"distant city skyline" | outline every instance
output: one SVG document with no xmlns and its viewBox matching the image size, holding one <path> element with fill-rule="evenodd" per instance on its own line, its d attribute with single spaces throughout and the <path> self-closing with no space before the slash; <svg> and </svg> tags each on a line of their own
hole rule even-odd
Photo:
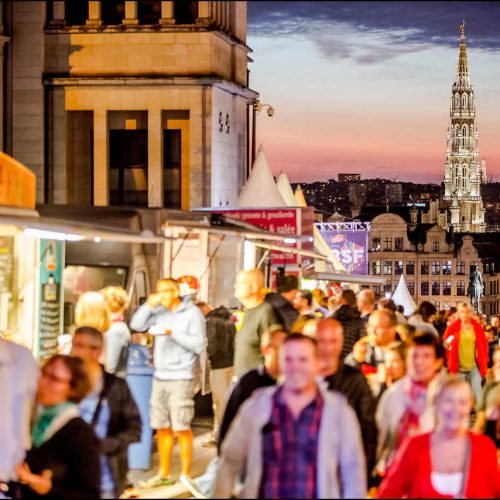
<svg viewBox="0 0 500 500">
<path fill-rule="evenodd" d="M 262 144 L 275 175 L 283 168 L 292 182 L 309 182 L 337 177 L 338 172 L 360 173 L 363 178 L 395 178 L 404 181 L 441 183 L 443 179 L 451 88 L 456 75 L 460 38 L 459 24 L 464 20 L 471 79 L 475 92 L 480 158 L 486 159 L 487 179 L 500 180 L 500 150 L 498 146 L 498 132 L 500 128 L 500 34 L 497 29 L 500 19 L 500 3 L 490 2 L 250 2 L 248 6 L 248 44 L 253 50 L 249 85 L 260 93 L 261 102 L 271 104 L 277 112 L 271 119 L 263 112 L 257 118 L 257 144 Z"/>
</svg>

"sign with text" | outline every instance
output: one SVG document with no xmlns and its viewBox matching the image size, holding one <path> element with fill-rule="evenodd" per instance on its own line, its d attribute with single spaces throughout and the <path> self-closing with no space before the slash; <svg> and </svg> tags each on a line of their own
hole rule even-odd
<svg viewBox="0 0 500 500">
<path fill-rule="evenodd" d="M 357 274 L 364 275 L 368 274 L 368 231 L 356 230 L 358 231 L 342 230 L 328 230 L 320 229 L 321 234 L 335 255 L 343 264 L 350 274 Z"/>
<path fill-rule="evenodd" d="M 313 228 L 314 212 L 312 208 L 308 207 L 306 208 L 277 208 L 261 209 L 213 210 L 217 213 L 221 213 L 227 217 L 251 224 L 268 231 L 277 233 L 281 235 L 290 235 L 313 236 Z M 299 266 L 302 261 L 297 254 L 291 253 L 286 253 L 276 250 L 271 250 L 271 263 L 273 267 L 278 267 Z M 313 242 L 300 243 L 280 244 L 292 248 L 299 248 L 313 250 Z"/>
</svg>

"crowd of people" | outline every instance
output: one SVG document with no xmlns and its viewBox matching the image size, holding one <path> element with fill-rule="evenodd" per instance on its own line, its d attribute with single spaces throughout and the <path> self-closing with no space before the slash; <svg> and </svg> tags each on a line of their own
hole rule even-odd
<svg viewBox="0 0 500 500">
<path fill-rule="evenodd" d="M 181 461 L 180 482 L 197 498 L 396 498 L 498 498 L 500 494 L 500 369 L 499 318 L 479 315 L 466 300 L 448 311 L 437 311 L 433 304 L 423 301 L 409 318 L 390 298 L 377 301 L 371 289 L 300 290 L 296 276 L 281 277 L 276 291 L 266 290 L 262 271 L 255 269 L 238 273 L 234 293 L 243 310 L 239 313 L 197 301 L 193 279 L 160 279 L 154 292 L 126 324 L 127 293 L 116 286 L 82 294 L 76 306 L 76 328 L 65 351 L 46 360 L 40 371 L 29 350 L 0 338 L 0 392 L 4 395 L 0 429 L 0 498 L 115 498 L 133 495 L 128 479 L 127 451 L 130 444 L 141 440 L 142 419 L 126 379 L 128 348 L 132 331 L 148 333 L 154 338 L 154 371 L 149 424 L 155 431 L 160 462 L 155 476 L 138 484 L 139 489 L 173 485 L 172 454 L 177 439 Z M 216 455 L 201 477 L 192 478 L 194 397 L 200 389 L 212 392 L 215 424 L 207 445 L 216 447 Z"/>
</svg>

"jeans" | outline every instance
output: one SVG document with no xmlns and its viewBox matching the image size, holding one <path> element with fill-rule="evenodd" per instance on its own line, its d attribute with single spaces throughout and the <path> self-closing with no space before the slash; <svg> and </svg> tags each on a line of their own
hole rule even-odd
<svg viewBox="0 0 500 500">
<path fill-rule="evenodd" d="M 469 372 L 458 372 L 458 376 L 466 380 L 470 383 L 472 390 L 474 398 L 474 407 L 477 407 L 481 399 L 482 391 L 482 378 L 479 371 L 477 365 L 474 369 Z"/>
</svg>

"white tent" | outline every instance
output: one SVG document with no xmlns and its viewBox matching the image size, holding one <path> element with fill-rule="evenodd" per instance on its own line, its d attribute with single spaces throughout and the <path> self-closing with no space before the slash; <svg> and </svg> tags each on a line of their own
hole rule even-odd
<svg viewBox="0 0 500 500">
<path fill-rule="evenodd" d="M 397 286 L 392 296 L 392 300 L 394 301 L 396 305 L 400 305 L 404 308 L 404 312 L 405 316 L 410 316 L 418 308 L 414 301 L 409 292 L 403 275 L 401 275 Z"/>
<path fill-rule="evenodd" d="M 292 207 L 296 207 L 300 206 L 295 196 L 289 181 L 287 174 L 282 170 L 278 178 L 277 182 L 277 186 L 280 193 L 287 206 Z"/>
<path fill-rule="evenodd" d="M 238 198 L 237 205 L 240 208 L 271 207 L 286 207 L 287 205 L 283 199 L 279 191 L 264 153 L 263 147 L 261 145 L 254 162 L 252 170 L 243 189 Z"/>
</svg>

